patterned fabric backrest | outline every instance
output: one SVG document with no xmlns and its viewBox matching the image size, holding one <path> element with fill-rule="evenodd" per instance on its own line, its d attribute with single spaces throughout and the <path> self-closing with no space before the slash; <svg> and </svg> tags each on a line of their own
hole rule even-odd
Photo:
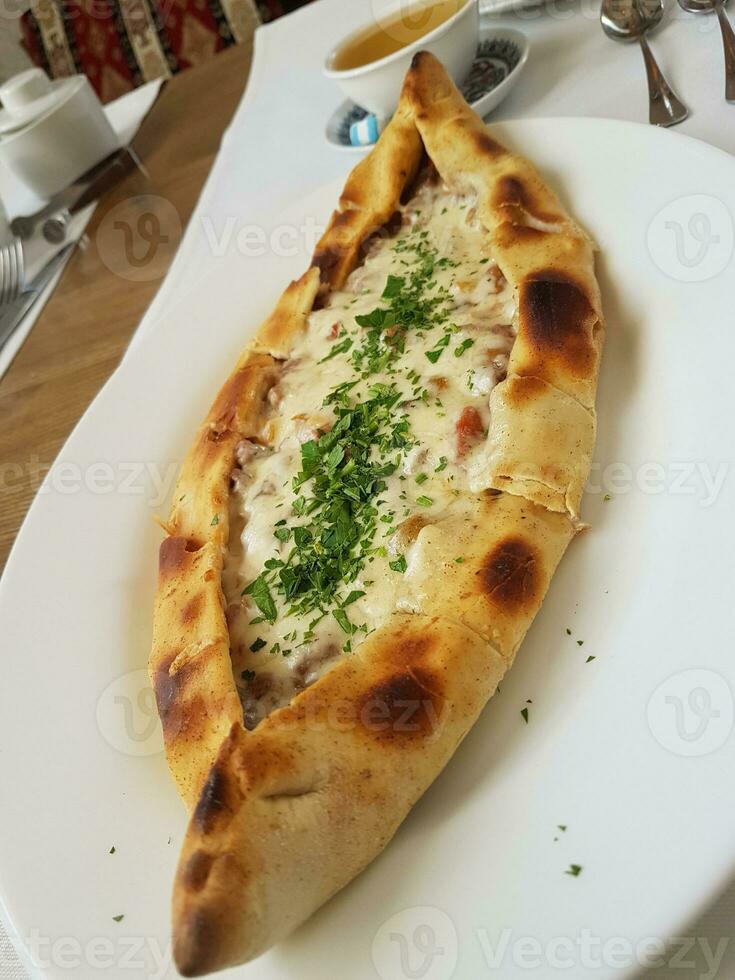
<svg viewBox="0 0 735 980">
<path fill-rule="evenodd" d="M 32 0 L 31 10 L 21 17 L 22 43 L 33 61 L 45 69 L 51 77 L 62 77 L 79 73 L 86 74 L 102 101 L 106 102 L 147 81 L 172 74 L 205 61 L 222 49 L 249 38 L 260 22 L 270 20 L 302 5 L 309 0 L 226 0 Z"/>
</svg>

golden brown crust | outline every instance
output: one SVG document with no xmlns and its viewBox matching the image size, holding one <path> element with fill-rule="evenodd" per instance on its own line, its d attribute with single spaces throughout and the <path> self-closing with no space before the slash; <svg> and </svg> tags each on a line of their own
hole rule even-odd
<svg viewBox="0 0 735 980">
<path fill-rule="evenodd" d="M 317 269 L 311 267 L 301 277 L 290 284 L 282 295 L 273 312 L 261 326 L 254 340 L 252 348 L 281 359 L 285 358 L 289 355 L 296 337 L 305 329 L 307 319 L 314 306 L 319 287 L 319 274 Z"/>
<path fill-rule="evenodd" d="M 505 661 L 474 633 L 455 623 L 421 616 L 395 615 L 386 625 L 286 707 L 269 716 L 250 734 L 235 724 L 224 744 L 188 828 L 174 891 L 174 958 L 183 976 L 197 976 L 255 957 L 287 934 L 358 873 L 384 848 L 412 806 L 442 769 L 497 686 L 506 668 Z"/>
<path fill-rule="evenodd" d="M 400 205 L 402 195 L 417 174 L 423 155 L 423 147 L 408 105 L 402 102 L 374 150 L 355 167 L 349 177 L 339 202 L 339 209 L 333 214 L 328 226 L 316 247 L 312 265 L 319 269 L 324 290 L 340 289 L 349 275 L 359 263 L 364 254 L 363 250 L 370 237 L 388 223 Z"/>
<path fill-rule="evenodd" d="M 397 588 L 397 605 L 403 610 L 418 613 L 432 613 L 461 623 L 481 635 L 510 663 L 542 601 L 556 567 L 575 531 L 567 516 L 549 511 L 518 496 L 490 491 L 475 497 L 466 497 L 451 510 L 450 516 L 421 528 L 410 552 L 409 566 Z"/>
<path fill-rule="evenodd" d="M 516 378 L 537 378 L 558 391 L 558 410 L 548 398 L 544 413 L 533 413 L 533 428 L 523 409 L 514 417 L 512 395 L 503 400 L 506 409 L 502 433 L 496 433 L 487 484 L 576 517 L 590 462 L 594 430 L 594 403 L 603 337 L 600 295 L 594 272 L 592 245 L 528 161 L 505 149 L 489 135 L 485 126 L 465 102 L 437 60 L 425 52 L 416 56 L 403 93 L 413 106 L 417 127 L 430 158 L 448 185 L 477 194 L 480 219 L 489 232 L 496 260 L 518 294 L 517 335 L 511 355 L 506 385 L 511 386 Z M 576 413 L 580 431 L 568 434 L 567 441 L 577 447 L 578 455 L 556 458 L 552 473 L 546 464 L 543 481 L 530 475 L 549 442 L 559 443 L 557 413 L 565 413 L 570 424 L 575 424 L 575 413 L 567 411 L 565 395 L 577 401 L 593 418 Z M 521 435 L 525 452 L 519 457 L 518 442 Z"/>
<path fill-rule="evenodd" d="M 399 108 L 374 150 L 353 171 L 307 273 L 287 288 L 218 396 L 184 463 L 161 556 L 151 668 L 172 772 L 191 814 L 174 890 L 174 955 L 182 975 L 196 976 L 252 958 L 285 935 L 363 868 L 384 847 L 414 802 L 440 772 L 512 661 L 573 532 L 594 441 L 594 400 L 602 339 L 601 311 L 590 243 L 529 163 L 499 145 L 465 103 L 438 62 L 421 53 L 407 77 Z M 403 528 L 409 564 L 397 597 L 398 612 L 302 694 L 247 732 L 232 673 L 220 575 L 229 535 L 227 500 L 238 442 L 262 439 L 268 393 L 315 303 L 342 283 L 361 260 L 365 244 L 393 215 L 426 153 L 450 187 L 478 194 L 478 210 L 503 273 L 518 291 L 518 330 L 507 379 L 492 391 L 488 468 L 479 481 L 481 492 L 440 522 L 422 518 Z"/>
<path fill-rule="evenodd" d="M 512 375 L 490 393 L 490 407 L 493 420 L 488 439 L 488 457 L 493 477 L 493 486 L 501 490 L 506 490 L 557 512 L 570 514 L 576 519 L 589 470 L 595 438 L 596 419 L 594 413 L 569 396 L 536 377 Z"/>
</svg>

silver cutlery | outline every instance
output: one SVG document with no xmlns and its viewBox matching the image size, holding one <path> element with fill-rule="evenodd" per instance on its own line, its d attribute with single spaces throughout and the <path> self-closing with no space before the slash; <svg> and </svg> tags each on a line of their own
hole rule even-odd
<svg viewBox="0 0 735 980">
<path fill-rule="evenodd" d="M 725 97 L 727 102 L 735 102 L 735 35 L 724 10 L 724 0 L 678 0 L 680 7 L 687 12 L 696 14 L 703 13 L 707 14 L 714 11 L 717 15 L 722 35 L 725 67 Z"/>
<path fill-rule="evenodd" d="M 137 168 L 147 175 L 135 152 L 129 146 L 112 154 L 81 177 L 72 185 L 58 195 L 39 211 L 32 215 L 15 217 L 11 223 L 11 229 L 14 235 L 26 241 L 34 236 L 37 227 L 40 223 L 43 236 L 48 242 L 57 243 L 64 239 L 68 222 L 71 216 L 90 203 L 98 199 L 101 195 L 116 184 L 133 169 Z"/>
<path fill-rule="evenodd" d="M 602 28 L 606 35 L 614 40 L 626 42 L 639 41 L 645 63 L 649 92 L 649 120 L 651 124 L 666 127 L 676 125 L 688 117 L 688 110 L 671 88 L 660 69 L 644 35 L 660 23 L 663 15 L 663 0 L 602 0 L 600 19 Z"/>
<path fill-rule="evenodd" d="M 67 257 L 74 247 L 74 242 L 63 248 L 49 261 L 28 286 L 14 301 L 4 308 L 0 314 L 0 350 L 38 299 L 44 289 L 65 262 Z"/>
<path fill-rule="evenodd" d="M 25 283 L 25 258 L 22 243 L 18 238 L 14 238 L 9 242 L 0 247 L 0 308 L 16 299 L 23 291 Z"/>
</svg>

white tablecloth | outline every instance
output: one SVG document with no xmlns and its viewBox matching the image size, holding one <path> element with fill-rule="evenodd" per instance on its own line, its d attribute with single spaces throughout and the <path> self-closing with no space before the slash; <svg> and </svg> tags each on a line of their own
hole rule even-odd
<svg viewBox="0 0 735 980">
<path fill-rule="evenodd" d="M 264 223 L 315 188 L 343 175 L 359 157 L 333 149 L 323 138 L 326 120 L 342 97 L 319 72 L 325 53 L 340 36 L 370 18 L 370 0 L 321 0 L 258 30 L 251 77 L 245 96 L 224 139 L 222 148 L 171 270 L 133 340 L 136 345 L 166 317 L 171 305 L 196 285 L 217 260 L 212 251 L 212 229 L 219 235 L 233 217 L 249 224 Z M 598 25 L 598 6 L 590 0 L 553 0 L 545 6 L 495 17 L 498 25 L 523 30 L 531 41 L 531 55 L 523 78 L 493 117 L 499 119 L 539 116 L 599 116 L 647 122 L 647 90 L 641 54 L 637 47 L 615 44 L 604 37 Z M 723 59 L 719 31 L 713 17 L 695 18 L 669 6 L 664 23 L 652 37 L 652 46 L 669 81 L 691 109 L 691 117 L 676 129 L 735 153 L 735 108 L 724 101 Z M 735 976 L 735 942 L 729 942 L 719 967 L 713 968 L 703 952 L 704 944 L 714 954 L 720 940 L 732 936 L 735 917 L 735 884 L 699 921 L 683 929 L 681 935 L 700 940 L 675 963 L 646 973 L 646 980 L 732 980 Z M 4 970 L 0 940 L 0 980 L 16 976 Z"/>
<path fill-rule="evenodd" d="M 340 176 L 359 158 L 352 153 L 334 149 L 324 138 L 325 121 L 343 98 L 333 84 L 322 77 L 320 68 L 327 50 L 344 34 L 370 17 L 371 0 L 319 0 L 258 30 L 252 72 L 246 95 L 231 125 L 187 235 L 168 276 L 137 334 L 143 338 L 165 311 L 172 296 L 192 287 L 213 261 L 209 241 L 201 220 L 205 217 L 213 228 L 222 227 L 228 216 L 237 215 L 250 224 L 268 220 L 318 186 Z M 497 25 L 521 29 L 531 41 L 531 55 L 521 80 L 491 118 L 508 119 L 535 116 L 597 116 L 648 122 L 648 96 L 642 56 L 638 47 L 615 43 L 603 36 L 598 19 L 599 6 L 591 0 L 552 0 L 544 6 L 496 16 Z M 664 22 L 652 36 L 651 44 L 668 79 L 692 113 L 677 130 L 735 153 L 735 106 L 725 103 L 722 46 L 718 27 L 713 17 L 686 14 L 669 1 Z M 237 173 L 237 182 L 225 176 Z"/>
</svg>

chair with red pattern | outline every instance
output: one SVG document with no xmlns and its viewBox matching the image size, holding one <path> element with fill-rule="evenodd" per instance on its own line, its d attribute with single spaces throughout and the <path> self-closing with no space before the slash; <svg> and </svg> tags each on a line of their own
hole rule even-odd
<svg viewBox="0 0 735 980">
<path fill-rule="evenodd" d="M 249 38 L 259 23 L 271 20 L 304 4 L 310 0 L 32 0 L 31 8 L 21 19 L 22 43 L 32 60 L 53 78 L 85 73 L 102 101 L 106 102 L 147 81 L 172 74 L 203 62 L 224 48 Z"/>
</svg>

